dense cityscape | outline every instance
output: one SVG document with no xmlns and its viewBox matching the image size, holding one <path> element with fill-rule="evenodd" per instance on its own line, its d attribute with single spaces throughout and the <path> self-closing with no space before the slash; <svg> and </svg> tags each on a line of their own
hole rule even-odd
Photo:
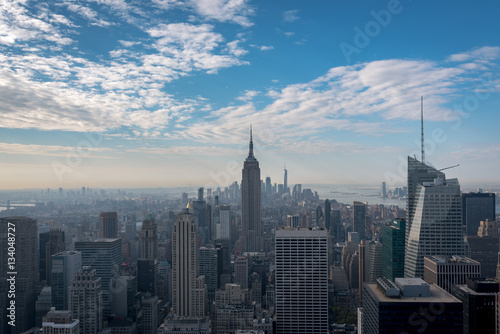
<svg viewBox="0 0 500 334">
<path fill-rule="evenodd" d="M 485 191 L 462 193 L 457 179 L 447 179 L 445 173 L 408 156 L 408 186 L 387 191 L 386 181 L 380 187 L 380 198 L 392 195 L 406 198 L 406 209 L 395 205 L 371 205 L 357 201 L 347 204 L 331 199 L 321 199 L 316 191 L 288 184 L 288 171 L 284 168 L 283 183 L 271 183 L 270 177 L 262 180 L 250 129 L 249 154 L 244 161 L 241 184 L 236 182 L 222 189 L 199 188 L 194 198 L 184 192 L 179 198 L 164 200 L 161 194 L 140 196 L 122 191 L 111 193 L 83 188 L 66 194 L 64 188 L 40 190 L 33 205 L 8 206 L 0 214 L 2 245 L 1 287 L 2 333 L 248 333 L 261 334 L 284 333 L 398 333 L 403 331 L 463 333 L 494 333 L 498 330 L 500 265 L 499 239 L 496 214 L 497 194 Z"/>
<path fill-rule="evenodd" d="M 500 334 L 500 111 L 500 1 L 325 0 L 9 0 L 0 2 L 0 334 L 416 334 L 421 333 Z"/>
</svg>

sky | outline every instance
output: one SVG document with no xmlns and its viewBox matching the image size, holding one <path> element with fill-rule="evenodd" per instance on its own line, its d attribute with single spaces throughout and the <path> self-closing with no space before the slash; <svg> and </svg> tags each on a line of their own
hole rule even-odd
<svg viewBox="0 0 500 334">
<path fill-rule="evenodd" d="M 255 155 L 259 161 L 262 180 L 269 175 L 273 183 L 282 183 L 285 163 L 290 184 L 379 184 L 384 180 L 389 187 L 405 185 L 407 155 L 420 157 L 420 137 L 421 95 L 424 109 L 425 161 L 438 168 L 461 165 L 446 171 L 447 177 L 456 177 L 464 185 L 499 183 L 500 149 L 500 19 L 499 1 L 339 1 L 163 0 L 141 1 L 110 0 L 48 1 L 13 0 L 0 2 L 0 189 L 97 187 L 135 188 L 192 186 L 223 187 L 241 179 L 241 167 L 248 153 L 249 129 L 252 125 Z"/>
</svg>

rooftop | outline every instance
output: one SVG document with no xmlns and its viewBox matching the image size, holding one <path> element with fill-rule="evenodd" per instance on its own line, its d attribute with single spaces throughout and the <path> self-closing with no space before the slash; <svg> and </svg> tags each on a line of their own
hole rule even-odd
<svg viewBox="0 0 500 334">
<path fill-rule="evenodd" d="M 436 255 L 427 257 L 425 257 L 432 261 L 438 263 L 455 263 L 474 264 L 478 264 L 480 263 L 476 261 L 467 257 L 460 256 L 456 255 L 448 255 L 450 256 L 444 255 Z"/>
<path fill-rule="evenodd" d="M 388 297 L 378 288 L 376 283 L 365 283 L 365 288 L 373 294 L 378 302 L 385 303 L 409 303 L 413 302 L 418 303 L 462 303 L 458 299 L 447 292 L 445 290 L 434 284 L 430 285 L 430 297 L 405 297 L 403 296 L 397 299 Z"/>
</svg>

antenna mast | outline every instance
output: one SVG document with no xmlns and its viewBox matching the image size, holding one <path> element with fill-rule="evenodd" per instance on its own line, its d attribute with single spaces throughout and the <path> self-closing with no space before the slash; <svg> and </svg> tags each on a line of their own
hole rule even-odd
<svg viewBox="0 0 500 334">
<path fill-rule="evenodd" d="M 421 162 L 424 163 L 425 163 L 425 159 L 424 142 L 424 126 L 423 121 L 424 123 L 423 116 L 423 96 L 421 96 Z"/>
</svg>

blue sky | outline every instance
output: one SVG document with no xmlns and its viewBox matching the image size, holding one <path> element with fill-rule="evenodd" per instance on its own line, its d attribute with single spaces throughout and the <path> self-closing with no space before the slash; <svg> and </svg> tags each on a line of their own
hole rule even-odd
<svg viewBox="0 0 500 334">
<path fill-rule="evenodd" d="M 177 0 L 134 1 L 116 0 L 70 1 L 20 1 L 2 2 L 0 11 L 0 189 L 51 187 L 120 187 L 223 186 L 241 179 L 241 167 L 247 152 L 249 126 L 253 123 L 256 158 L 260 161 L 262 178 L 270 176 L 273 182 L 282 182 L 282 168 L 286 162 L 290 183 L 377 184 L 385 180 L 390 186 L 403 185 L 406 177 L 404 162 L 407 155 L 420 154 L 420 96 L 424 96 L 426 160 L 439 168 L 461 164 L 447 173 L 449 177 L 458 177 L 462 184 L 499 183 L 500 148 L 499 117 L 500 4 L 496 1 L 471 2 L 467 1 L 313 1 Z"/>
</svg>

